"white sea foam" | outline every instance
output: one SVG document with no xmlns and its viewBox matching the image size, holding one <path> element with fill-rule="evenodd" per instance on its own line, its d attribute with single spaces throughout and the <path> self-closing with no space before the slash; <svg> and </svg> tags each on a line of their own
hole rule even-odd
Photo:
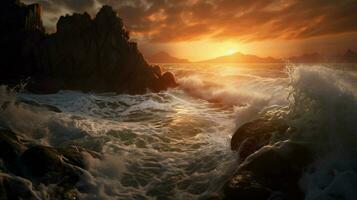
<svg viewBox="0 0 357 200">
<path fill-rule="evenodd" d="M 298 67 L 292 70 L 292 103 L 290 108 L 289 119 L 290 125 L 296 129 L 290 140 L 307 142 L 314 151 L 316 160 L 310 167 L 301 180 L 301 185 L 306 194 L 306 199 L 310 200 L 319 199 L 334 199 L 338 198 L 347 199 L 357 199 L 352 184 L 357 182 L 356 176 L 357 160 L 355 156 L 357 152 L 357 126 L 356 122 L 357 116 L 357 77 L 354 73 L 334 68 L 329 68 L 318 66 L 312 66 L 310 67 Z"/>
</svg>

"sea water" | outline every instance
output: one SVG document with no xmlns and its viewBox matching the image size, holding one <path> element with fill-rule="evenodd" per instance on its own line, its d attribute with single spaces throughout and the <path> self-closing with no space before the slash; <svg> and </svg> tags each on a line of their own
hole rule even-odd
<svg viewBox="0 0 357 200">
<path fill-rule="evenodd" d="M 164 68 L 176 74 L 180 87 L 163 92 L 140 95 L 118 95 L 114 93 L 85 93 L 77 91 L 61 91 L 56 94 L 46 95 L 37 95 L 26 92 L 16 93 L 7 92 L 5 87 L 1 87 L 1 101 L 29 100 L 58 107 L 63 113 L 50 112 L 29 106 L 12 106 L 0 111 L 0 126 L 11 129 L 36 143 L 56 147 L 77 146 L 103 154 L 103 160 L 88 157 L 90 166 L 77 185 L 86 185 L 90 190 L 86 193 L 79 193 L 80 199 L 202 199 L 222 196 L 222 186 L 233 175 L 239 164 L 236 153 L 230 150 L 230 139 L 235 130 L 242 124 L 256 118 L 264 112 L 284 112 L 289 125 L 294 127 L 295 132 L 285 139 L 306 142 L 314 151 L 315 161 L 308 168 L 300 180 L 300 184 L 308 199 L 334 199 L 338 197 L 345 199 L 357 199 L 356 189 L 357 181 L 357 160 L 355 156 L 357 152 L 357 66 L 344 64 L 329 65 L 325 64 L 182 64 L 162 64 Z M 33 190 L 44 199 L 55 185 Z"/>
</svg>

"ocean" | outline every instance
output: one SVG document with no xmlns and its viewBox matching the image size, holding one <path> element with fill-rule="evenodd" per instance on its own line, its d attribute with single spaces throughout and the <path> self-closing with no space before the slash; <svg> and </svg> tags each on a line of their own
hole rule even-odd
<svg viewBox="0 0 357 200">
<path fill-rule="evenodd" d="M 304 173 L 300 181 L 300 185 L 308 200 L 329 199 L 357 199 L 357 171 L 357 82 L 357 64 L 220 64 L 216 64 L 162 64 L 163 69 L 174 72 L 180 87 L 159 93 L 147 93 L 143 95 L 120 95 L 113 93 L 85 93 L 77 91 L 61 91 L 56 94 L 38 95 L 26 92 L 9 92 L 4 85 L 0 90 L 0 104 L 6 101 L 27 100 L 54 106 L 60 109 L 61 113 L 50 112 L 36 107 L 12 104 L 5 109 L 0 109 L 0 125 L 22 135 L 31 142 L 54 147 L 78 146 L 101 154 L 105 157 L 101 160 L 88 156 L 89 167 L 76 185 L 90 188 L 85 192 L 79 192 L 79 199 L 199 199 L 218 198 L 222 196 L 222 186 L 234 173 L 239 163 L 237 153 L 230 150 L 230 140 L 234 132 L 240 125 L 255 119 L 263 113 L 283 118 L 295 130 L 286 138 L 279 138 L 278 141 L 293 141 L 302 142 L 310 146 L 314 153 L 314 161 Z M 33 188 L 33 192 L 45 200 L 56 185 L 50 185 L 39 188 Z M 276 148 L 272 144 L 269 148 Z"/>
</svg>

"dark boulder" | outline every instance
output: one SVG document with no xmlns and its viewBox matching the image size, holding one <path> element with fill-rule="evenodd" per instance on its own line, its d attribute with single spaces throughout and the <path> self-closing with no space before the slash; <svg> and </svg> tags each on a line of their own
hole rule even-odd
<svg viewBox="0 0 357 200">
<path fill-rule="evenodd" d="M 165 90 L 171 87 L 172 88 L 178 86 L 177 82 L 176 81 L 175 76 L 170 72 L 165 72 L 165 73 L 161 75 L 156 77 L 156 81 L 152 87 L 153 91 L 157 92 L 158 91 Z M 157 70 L 156 74 L 158 72 L 158 68 Z"/>
<path fill-rule="evenodd" d="M 57 185 L 54 192 L 57 197 L 61 193 L 65 194 L 72 190 L 80 179 L 82 172 L 78 169 L 68 164 L 62 160 L 62 155 L 58 153 L 56 149 L 49 147 L 39 146 L 35 146 L 25 151 L 21 157 L 21 161 L 23 170 L 23 176 L 28 179 L 34 182 L 41 183 L 45 185 L 53 184 Z"/>
<path fill-rule="evenodd" d="M 0 199 L 38 199 L 39 197 L 31 191 L 38 190 L 41 184 L 46 185 L 55 185 L 48 194 L 50 199 L 76 199 L 78 195 L 78 191 L 84 192 L 91 187 L 83 183 L 78 187 L 77 184 L 89 166 L 89 159 L 94 158 L 101 159 L 101 155 L 97 153 L 79 147 L 71 146 L 57 148 L 38 145 L 32 146 L 31 141 L 27 140 L 11 131 L 2 129 L 0 131 Z"/>
<path fill-rule="evenodd" d="M 173 73 L 169 72 L 165 72 L 160 79 L 160 81 L 163 87 L 169 88 L 170 87 L 176 87 L 177 85 L 176 79 Z"/>
<path fill-rule="evenodd" d="M 61 155 L 63 156 L 64 161 L 72 165 L 77 166 L 83 169 L 87 169 L 89 164 L 84 154 L 86 154 L 92 157 L 97 159 L 101 159 L 101 157 L 98 153 L 78 147 L 72 146 L 68 146 L 70 147 L 61 148 L 57 148 L 57 152 Z"/>
<path fill-rule="evenodd" d="M 272 192 L 270 188 L 268 188 L 260 183 L 259 183 L 251 172 L 247 171 L 242 171 L 238 173 L 226 184 L 224 188 L 225 198 L 228 199 L 235 199 L 240 200 L 238 199 L 246 200 L 244 199 L 255 200 L 266 200 L 270 197 Z"/>
<path fill-rule="evenodd" d="M 0 128 L 0 159 L 3 161 L 6 168 L 5 170 L 7 171 L 18 172 L 19 170 L 17 163 L 17 161 L 21 154 L 25 151 L 26 147 L 22 144 L 20 140 L 16 135 L 16 134 L 8 130 L 1 130 Z"/>
<path fill-rule="evenodd" d="M 33 177 L 42 177 L 52 172 L 59 172 L 63 171 L 65 167 L 64 166 L 62 161 L 55 149 L 49 147 L 39 146 L 35 146 L 25 151 L 21 157 L 21 160 L 24 165 L 25 174 L 31 175 Z"/>
<path fill-rule="evenodd" d="M 157 77 L 161 77 L 162 75 L 162 68 L 158 65 L 154 65 L 152 68 L 152 70 Z"/>
<path fill-rule="evenodd" d="M 299 187 L 298 183 L 302 173 L 307 165 L 312 162 L 312 153 L 305 145 L 291 142 L 282 142 L 270 147 L 264 147 L 246 159 L 244 163 L 241 164 L 236 173 L 226 184 L 224 187 L 224 192 L 227 199 L 245 199 L 264 200 L 268 199 L 271 195 L 280 193 L 282 199 L 287 199 L 294 200 L 303 199 L 303 194 Z"/>
<path fill-rule="evenodd" d="M 88 166 L 88 161 L 83 154 L 84 150 L 89 156 L 96 155 L 94 153 L 85 151 L 86 150 L 73 147 L 61 148 L 57 148 L 41 146 L 34 146 L 24 152 L 21 157 L 21 162 L 23 170 L 22 176 L 30 180 L 34 183 L 48 185 L 55 184 L 56 186 L 50 195 L 52 199 L 78 199 L 78 190 L 81 191 L 86 189 L 87 185 L 83 184 L 77 189 L 77 184 L 83 175 L 84 171 Z"/>
<path fill-rule="evenodd" d="M 3 200 L 24 200 L 22 199 L 31 200 L 40 200 L 40 199 L 32 190 L 32 183 L 27 180 L 18 177 L 14 177 L 3 173 L 0 173 L 0 199 Z"/>
<path fill-rule="evenodd" d="M 265 119 L 266 118 L 260 118 L 253 121 L 246 123 L 239 127 L 232 137 L 231 142 L 231 149 L 239 152 L 240 159 L 243 160 L 251 154 L 265 145 L 269 144 L 271 137 L 275 134 L 284 134 L 287 130 L 290 127 L 282 121 Z"/>
<path fill-rule="evenodd" d="M 27 178 L 38 181 L 44 184 L 56 184 L 62 188 L 66 189 L 73 189 L 76 183 L 80 180 L 80 176 L 83 174 L 82 169 L 87 167 L 86 163 L 87 163 L 81 152 L 77 149 L 69 148 L 65 150 L 42 146 L 35 146 L 30 148 L 23 153 L 21 157 L 21 162 L 23 170 L 23 175 Z"/>
</svg>

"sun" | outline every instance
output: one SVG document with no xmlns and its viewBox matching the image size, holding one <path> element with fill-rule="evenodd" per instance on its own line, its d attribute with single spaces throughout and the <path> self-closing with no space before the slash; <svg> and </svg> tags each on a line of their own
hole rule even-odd
<svg viewBox="0 0 357 200">
<path fill-rule="evenodd" d="M 231 55 L 237 52 L 237 50 L 235 49 L 229 49 L 226 51 L 226 55 Z"/>
<path fill-rule="evenodd" d="M 162 45 L 163 44 L 157 45 L 156 44 L 155 48 L 160 49 L 168 49 L 170 53 L 172 53 L 175 57 L 184 58 L 188 59 L 193 62 L 207 60 L 222 56 L 228 56 L 236 53 L 237 52 L 246 52 L 246 48 L 244 44 L 240 44 L 239 42 L 225 41 L 215 41 L 204 39 L 203 40 L 193 41 L 182 42 Z"/>
</svg>

